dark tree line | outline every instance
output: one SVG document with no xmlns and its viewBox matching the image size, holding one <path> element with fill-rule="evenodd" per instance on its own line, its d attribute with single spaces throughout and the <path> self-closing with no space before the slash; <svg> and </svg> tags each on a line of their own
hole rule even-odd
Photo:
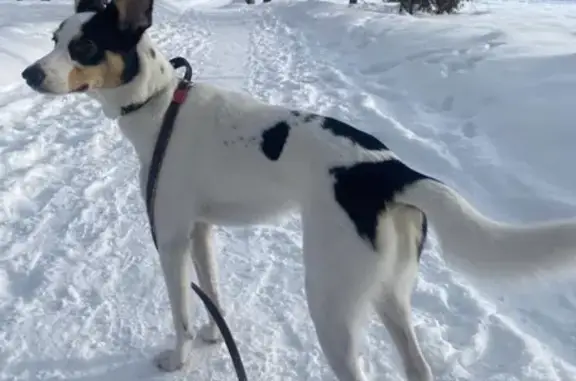
<svg viewBox="0 0 576 381">
<path fill-rule="evenodd" d="M 461 4 L 461 0 L 395 0 L 400 3 L 400 12 L 405 11 L 412 15 L 414 11 L 428 12 L 437 14 L 450 13 L 454 12 L 459 8 Z M 358 1 L 356 0 L 350 0 L 353 1 Z"/>
<path fill-rule="evenodd" d="M 400 4 L 399 12 L 405 12 L 412 14 L 416 11 L 426 12 L 440 14 L 453 12 L 459 8 L 462 0 L 383 0 L 390 2 L 396 2 Z M 349 4 L 352 5 L 357 4 L 359 0 L 349 0 Z M 245 0 L 247 4 L 255 4 L 255 0 Z M 269 2 L 272 0 L 263 0 L 264 4 Z"/>
<path fill-rule="evenodd" d="M 437 14 L 452 13 L 460 7 L 462 0 L 383 0 L 388 2 L 399 3 L 400 5 L 399 12 L 406 12 L 412 14 L 416 11 L 428 12 Z M 349 4 L 353 5 L 358 3 L 358 0 L 349 0 Z M 244 0 L 248 4 L 255 4 L 255 0 Z M 270 0 L 262 0 L 264 4 L 272 1 Z M 101 0 L 104 4 L 108 2 L 108 0 Z M 40 0 L 43 1 L 51 1 L 49 0 Z"/>
<path fill-rule="evenodd" d="M 453 12 L 459 8 L 462 0 L 388 0 L 386 1 L 400 4 L 399 12 L 405 12 L 412 14 L 416 11 L 426 12 L 440 14 Z M 348 0 L 350 5 L 357 4 L 358 0 Z"/>
</svg>

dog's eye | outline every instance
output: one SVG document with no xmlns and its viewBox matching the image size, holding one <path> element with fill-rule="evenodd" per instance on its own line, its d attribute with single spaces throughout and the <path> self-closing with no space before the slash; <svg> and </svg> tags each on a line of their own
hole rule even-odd
<svg viewBox="0 0 576 381">
<path fill-rule="evenodd" d="M 70 55 L 73 60 L 78 62 L 83 63 L 88 61 L 95 56 L 98 50 L 97 47 L 93 41 L 85 39 L 81 39 L 77 40 L 70 41 L 69 49 Z"/>
</svg>

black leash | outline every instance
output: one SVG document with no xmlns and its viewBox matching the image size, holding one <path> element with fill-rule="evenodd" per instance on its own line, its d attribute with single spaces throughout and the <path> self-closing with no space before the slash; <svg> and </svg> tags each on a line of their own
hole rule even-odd
<svg viewBox="0 0 576 381">
<path fill-rule="evenodd" d="M 156 231 L 154 221 L 154 208 L 158 179 L 160 172 L 162 163 L 173 129 L 180 106 L 184 103 L 191 87 L 192 69 L 190 64 L 185 58 L 179 57 L 175 57 L 169 61 L 175 69 L 185 68 L 184 78 L 180 80 L 179 84 L 174 92 L 172 100 L 164 116 L 160 131 L 155 146 L 147 180 L 146 193 L 146 205 L 152 236 L 156 249 L 158 250 Z M 224 318 L 218 308 L 210 298 L 199 286 L 192 282 L 191 287 L 198 295 L 204 304 L 209 313 L 216 323 L 221 333 L 230 354 L 239 381 L 247 381 L 246 373 L 236 344 L 232 334 Z"/>
</svg>

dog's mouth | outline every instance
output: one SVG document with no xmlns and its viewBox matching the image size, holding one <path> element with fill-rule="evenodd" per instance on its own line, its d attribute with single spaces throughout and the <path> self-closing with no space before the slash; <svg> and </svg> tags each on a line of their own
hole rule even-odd
<svg viewBox="0 0 576 381">
<path fill-rule="evenodd" d="M 27 82 L 27 84 L 31 89 L 40 94 L 45 95 L 63 95 L 67 93 L 65 92 L 60 92 L 51 90 L 49 87 L 44 86 L 44 84 L 38 85 L 36 85 L 32 83 Z M 71 91 L 71 93 L 81 92 L 85 92 L 89 87 L 89 85 L 83 85 L 78 88 L 74 90 Z"/>
<path fill-rule="evenodd" d="M 38 93 L 45 96 L 57 96 L 62 94 L 50 90 L 44 87 L 32 87 L 33 90 Z"/>
<path fill-rule="evenodd" d="M 88 90 L 90 86 L 88 84 L 84 84 L 80 86 L 79 87 L 72 91 L 73 92 L 77 93 L 78 92 L 84 92 Z"/>
<path fill-rule="evenodd" d="M 42 87 L 36 87 L 30 86 L 33 90 L 41 94 L 49 94 L 51 93 Z"/>
<path fill-rule="evenodd" d="M 29 83 L 28 86 L 38 93 L 45 95 L 62 95 L 66 93 L 64 93 L 56 92 L 52 91 L 47 88 L 43 86 L 33 86 Z M 89 90 L 90 86 L 87 84 L 83 84 L 77 88 L 70 91 L 70 93 L 83 93 Z"/>
</svg>

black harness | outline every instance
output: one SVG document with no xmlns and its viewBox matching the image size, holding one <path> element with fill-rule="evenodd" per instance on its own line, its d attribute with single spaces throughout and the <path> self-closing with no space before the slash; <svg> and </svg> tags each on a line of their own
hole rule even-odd
<svg viewBox="0 0 576 381">
<path fill-rule="evenodd" d="M 189 91 L 193 84 L 191 83 L 192 69 L 189 63 L 185 58 L 179 57 L 175 57 L 169 61 L 175 69 L 185 68 L 184 78 L 180 80 L 176 89 L 173 94 L 173 98 L 163 118 L 161 128 L 155 146 L 152 159 L 149 170 L 146 188 L 146 205 L 152 236 L 156 249 L 158 250 L 156 231 L 154 220 L 154 208 L 159 176 L 164 156 L 167 149 L 180 106 L 185 102 Z M 224 318 L 218 308 L 206 293 L 196 284 L 192 282 L 191 287 L 198 295 L 204 304 L 209 313 L 216 323 L 221 333 L 230 354 L 239 381 L 247 381 L 247 377 L 237 346 Z M 144 106 L 148 101 L 139 104 L 131 105 L 122 108 L 122 114 L 124 115 L 137 110 Z"/>
</svg>

